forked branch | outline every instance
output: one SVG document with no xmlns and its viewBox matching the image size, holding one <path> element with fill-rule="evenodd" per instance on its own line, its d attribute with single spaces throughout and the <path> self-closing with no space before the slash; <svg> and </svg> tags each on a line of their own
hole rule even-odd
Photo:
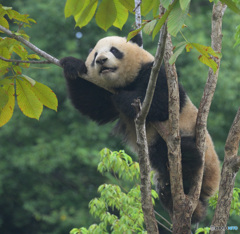
<svg viewBox="0 0 240 234">
<path fill-rule="evenodd" d="M 198 175 L 194 178 L 194 185 L 191 189 L 189 193 L 190 198 L 195 202 L 195 206 L 198 199 L 199 199 L 202 182 L 203 175 L 203 171 L 205 160 L 206 138 L 206 132 L 207 120 L 214 93 L 215 92 L 218 76 L 220 65 L 220 58 L 214 58 L 215 62 L 217 63 L 218 67 L 217 71 L 215 73 L 210 67 L 209 69 L 208 78 L 205 86 L 203 95 L 199 107 L 196 125 L 196 144 L 199 151 L 201 155 L 203 161 L 203 165 L 201 170 L 199 170 Z M 216 51 L 221 52 L 222 44 L 222 20 L 224 13 L 225 9 L 226 9 L 224 5 L 219 1 L 218 3 L 213 5 L 212 16 L 212 28 L 211 43 L 211 47 Z"/>
</svg>

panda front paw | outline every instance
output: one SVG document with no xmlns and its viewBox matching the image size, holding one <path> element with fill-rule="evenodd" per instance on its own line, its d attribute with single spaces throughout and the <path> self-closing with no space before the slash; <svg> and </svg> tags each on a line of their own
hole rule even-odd
<svg viewBox="0 0 240 234">
<path fill-rule="evenodd" d="M 67 80 L 68 79 L 76 79 L 82 75 L 80 74 L 85 74 L 87 73 L 87 69 L 84 62 L 81 60 L 77 59 L 73 57 L 65 57 L 60 60 L 60 63 L 64 70 L 64 74 Z"/>
</svg>

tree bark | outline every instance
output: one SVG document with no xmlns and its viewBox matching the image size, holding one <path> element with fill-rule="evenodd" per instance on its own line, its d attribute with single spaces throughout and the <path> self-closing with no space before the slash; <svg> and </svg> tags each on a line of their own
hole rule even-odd
<svg viewBox="0 0 240 234">
<path fill-rule="evenodd" d="M 135 0 L 135 7 L 133 11 L 135 12 L 135 21 L 136 27 L 137 29 L 141 28 L 142 21 L 141 18 L 141 5 L 142 1 L 140 0 Z M 142 39 L 142 31 L 139 32 L 139 33 L 141 36 Z M 143 44 L 141 47 L 143 48 Z"/>
<path fill-rule="evenodd" d="M 144 215 L 144 219 L 146 227 L 148 233 L 158 233 L 158 229 L 157 224 L 154 213 L 151 196 L 151 190 L 150 171 L 151 171 L 149 158 L 148 145 L 146 135 L 146 118 L 151 105 L 152 100 L 154 93 L 155 88 L 158 75 L 163 59 L 163 53 L 165 45 L 167 31 L 166 24 L 165 24 L 162 29 L 160 34 L 157 51 L 156 53 L 154 62 L 150 77 L 149 82 L 144 100 L 142 107 L 139 100 L 136 100 L 134 104 L 138 113 L 135 122 L 137 139 L 138 151 L 139 162 L 141 175 L 141 187 L 142 207 Z"/>
<path fill-rule="evenodd" d="M 221 227 L 226 227 L 229 216 L 229 212 L 230 210 L 233 191 L 236 175 L 240 168 L 240 156 L 237 156 L 239 146 L 240 138 L 240 108 L 239 108 L 231 128 L 226 142 L 225 149 L 225 156 L 222 171 L 222 176 L 219 190 L 218 201 L 213 220 L 211 226 L 211 233 L 217 234 L 221 234 L 225 233 L 225 230 L 221 230 Z"/>
<path fill-rule="evenodd" d="M 164 59 L 168 85 L 169 99 L 169 132 L 167 136 L 166 141 L 168 149 L 168 157 L 170 172 L 170 177 L 171 191 L 173 202 L 173 213 L 170 215 L 172 219 L 173 227 L 173 233 L 178 234 L 186 233 L 191 233 L 191 218 L 193 211 L 190 200 L 188 198 L 184 193 L 183 188 L 182 171 L 181 154 L 180 141 L 181 139 L 179 131 L 179 98 L 178 79 L 175 65 L 170 65 L 169 60 L 173 54 L 172 52 L 173 48 L 170 35 L 168 33 L 165 49 Z"/>
</svg>

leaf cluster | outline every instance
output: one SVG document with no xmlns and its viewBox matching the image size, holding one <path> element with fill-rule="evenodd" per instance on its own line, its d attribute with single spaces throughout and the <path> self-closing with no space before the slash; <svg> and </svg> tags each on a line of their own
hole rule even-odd
<svg viewBox="0 0 240 234">
<path fill-rule="evenodd" d="M 79 229 L 77 228 L 72 229 L 71 234 L 84 233 L 146 233 L 144 226 L 144 221 L 141 203 L 141 198 L 140 185 L 137 184 L 128 191 L 117 185 L 109 184 L 104 184 L 99 186 L 98 191 L 100 194 L 100 198 L 95 198 L 89 203 L 90 213 L 94 216 L 100 219 L 100 223 L 91 225 L 88 229 L 83 227 Z M 98 166 L 98 170 L 102 173 L 111 172 L 123 179 L 128 180 L 134 180 L 138 181 L 140 173 L 139 170 L 139 166 L 137 162 L 133 162 L 132 158 L 123 151 L 116 152 L 112 152 L 108 149 L 105 148 L 100 152 L 101 156 L 101 161 Z M 158 196 L 156 192 L 152 189 L 152 196 L 153 202 Z"/>
<path fill-rule="evenodd" d="M 186 52 L 190 52 L 193 48 L 197 50 L 200 54 L 199 58 L 198 56 L 199 61 L 208 66 L 212 68 L 214 72 L 216 72 L 218 68 L 218 66 L 216 62 L 215 63 L 214 58 L 220 59 L 222 56 L 220 52 L 215 52 L 211 47 L 202 45 L 198 43 L 192 43 L 185 41 L 180 43 L 175 47 L 175 52 L 169 61 L 170 64 L 172 64 L 176 62 L 176 60 L 181 53 L 182 53 L 185 48 L 186 50 Z"/>
<path fill-rule="evenodd" d="M 56 96 L 51 89 L 23 74 L 23 69 L 30 67 L 30 63 L 25 63 L 32 59 L 41 59 L 37 54 L 29 54 L 25 47 L 20 42 L 13 38 L 4 37 L 0 37 L 0 56 L 7 61 L 0 59 L 0 109 L 0 127 L 7 123 L 11 118 L 13 114 L 15 103 L 15 96 L 19 106 L 23 114 L 31 118 L 39 119 L 43 109 L 43 105 L 53 110 L 57 111 L 58 102 Z M 9 24 L 6 18 L 6 16 L 11 20 L 18 24 L 18 31 L 14 34 L 29 39 L 29 36 L 22 30 L 22 26 L 26 27 L 30 27 L 32 22 L 36 22 L 27 15 L 23 15 L 15 11 L 10 7 L 5 7 L 0 4 L 0 24 L 9 30 Z M 22 60 L 10 60 L 18 56 Z"/>
<path fill-rule="evenodd" d="M 195 233 L 196 234 L 208 234 L 210 232 L 210 228 L 209 227 L 206 227 L 202 228 L 198 228 Z"/>
<path fill-rule="evenodd" d="M 22 30 L 21 29 L 22 25 L 24 27 L 30 27 L 31 23 L 35 23 L 37 22 L 33 19 L 28 17 L 30 16 L 26 14 L 21 14 L 18 12 L 12 9 L 12 7 L 6 7 L 1 4 L 0 5 L 0 25 L 4 26 L 5 28 L 9 29 L 9 23 L 7 19 L 6 20 L 6 16 L 15 23 L 20 26 L 19 31 L 18 29 L 17 35 L 19 35 L 29 38 L 27 34 Z"/>
<path fill-rule="evenodd" d="M 132 158 L 128 155 L 126 154 L 124 150 L 116 151 L 113 152 L 106 148 L 104 148 L 100 153 L 101 157 L 101 161 L 98 166 L 98 171 L 99 171 L 103 174 L 106 172 L 113 172 L 119 176 L 119 178 L 123 179 L 124 180 L 131 181 L 134 179 L 139 179 L 140 173 L 139 165 L 137 162 L 133 162 Z"/>
<path fill-rule="evenodd" d="M 76 22 L 76 26 L 83 27 L 87 25 L 95 15 L 95 19 L 98 26 L 106 31 L 112 26 L 122 29 L 123 26 L 126 22 L 129 16 L 129 12 L 134 14 L 135 5 L 134 0 L 104 0 L 100 1 L 96 0 L 67 0 L 65 7 L 65 16 L 66 18 L 73 15 Z M 141 12 L 144 17 L 152 10 L 155 17 L 158 11 L 159 1 L 157 0 L 150 1 L 146 0 L 141 0 Z"/>
<path fill-rule="evenodd" d="M 39 119 L 43 109 L 43 105 L 53 110 L 57 111 L 58 102 L 56 96 L 50 88 L 45 85 L 35 81 L 25 75 L 16 75 L 2 79 L 0 79 L 0 93 L 1 97 L 0 104 L 0 127 L 7 123 L 11 118 L 13 114 L 15 103 L 15 95 L 17 98 L 18 105 L 21 110 L 23 114 L 31 118 Z"/>
<path fill-rule="evenodd" d="M 236 215 L 240 216 L 240 188 L 234 188 L 233 191 L 233 195 L 231 203 L 230 214 L 231 215 Z M 211 197 L 209 201 L 209 205 L 214 209 L 215 209 L 217 204 L 218 198 L 218 194 L 214 195 L 216 196 Z"/>
</svg>

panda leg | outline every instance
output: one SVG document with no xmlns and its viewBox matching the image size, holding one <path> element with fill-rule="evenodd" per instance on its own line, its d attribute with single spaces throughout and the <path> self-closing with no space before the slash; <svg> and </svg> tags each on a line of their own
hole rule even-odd
<svg viewBox="0 0 240 234">
<path fill-rule="evenodd" d="M 191 187 L 196 177 L 198 171 L 201 167 L 203 163 L 202 160 L 201 156 L 199 152 L 196 147 L 196 145 L 195 138 L 191 137 L 182 137 L 181 140 L 182 165 L 184 193 L 188 194 Z M 200 198 L 198 202 L 197 206 L 192 216 L 192 220 L 191 220 L 193 224 L 196 223 L 200 222 L 205 216 L 207 208 L 208 203 L 206 199 L 203 199 L 202 195 L 202 191 L 201 190 Z"/>
<path fill-rule="evenodd" d="M 153 168 L 155 169 L 156 173 L 154 178 L 157 192 L 159 193 L 159 197 L 164 208 L 168 210 L 171 214 L 173 209 L 173 205 L 170 184 L 170 179 L 168 167 L 168 156 L 166 143 L 160 137 L 157 142 L 154 146 L 150 147 L 150 160 Z M 182 167 L 184 193 L 188 194 L 198 170 L 202 167 L 202 159 L 197 149 L 194 137 L 182 137 L 181 140 Z M 196 223 L 200 221 L 204 217 L 206 212 L 207 204 L 206 200 L 200 198 L 197 207 L 194 212 L 192 218 L 192 223 Z M 161 154 L 159 158 L 159 151 Z"/>
<path fill-rule="evenodd" d="M 183 178 L 184 194 L 188 194 L 196 175 L 198 171 L 201 167 L 203 163 L 201 156 L 199 152 L 196 147 L 196 145 L 195 138 L 193 137 L 187 136 L 189 137 L 182 137 L 181 140 L 181 144 L 182 164 L 182 170 Z"/>
<path fill-rule="evenodd" d="M 173 207 L 172 200 L 170 182 L 169 170 L 168 161 L 168 151 L 167 146 L 164 140 L 163 140 L 159 135 L 154 144 L 149 147 L 149 153 L 151 165 L 155 172 L 154 178 L 154 182 L 156 187 L 156 191 L 158 192 L 161 203 L 164 208 L 171 214 L 172 212 Z"/>
</svg>

